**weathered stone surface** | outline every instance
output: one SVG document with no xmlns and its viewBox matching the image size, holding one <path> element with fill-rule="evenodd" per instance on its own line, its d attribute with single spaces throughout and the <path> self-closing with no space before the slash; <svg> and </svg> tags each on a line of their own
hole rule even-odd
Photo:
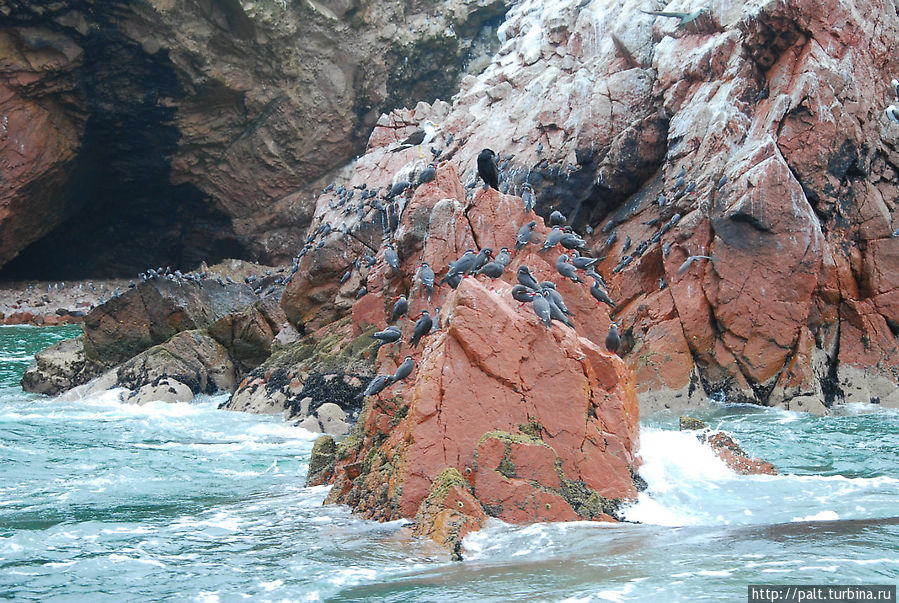
<svg viewBox="0 0 899 603">
<path fill-rule="evenodd" d="M 20 383 L 25 391 L 44 394 L 52 396 L 88 382 L 102 372 L 104 367 L 86 357 L 83 347 L 83 337 L 78 337 L 57 343 L 38 353 L 24 374 Z"/>
<path fill-rule="evenodd" d="M 370 138 L 369 151 L 355 163 L 348 184 L 385 189 L 400 180 L 414 181 L 426 162 L 412 153 L 390 153 L 392 124 L 434 119 L 444 126 L 433 146 L 442 150 L 435 180 L 387 206 L 387 215 L 404 208 L 393 235 L 402 264 L 397 276 L 385 269 L 380 252 L 365 282 L 374 299 L 355 302 L 354 314 L 362 324 L 376 324 L 378 302 L 386 307 L 397 293 L 412 293 L 412 315 L 423 306 L 414 276 L 418 260 L 425 259 L 438 273 L 465 249 L 512 244 L 519 217 L 499 211 L 504 193 L 519 193 L 525 180 L 537 189 L 537 213 L 544 217 L 557 208 L 585 235 L 618 304 L 612 311 L 623 335 L 622 355 L 638 375 L 638 391 L 644 410 L 696 407 L 712 395 L 730 400 L 826 411 L 833 403 L 893 401 L 898 391 L 899 273 L 890 269 L 899 254 L 899 237 L 891 236 L 899 222 L 899 130 L 882 115 L 888 100 L 892 42 L 899 33 L 899 19 L 889 5 L 825 4 L 799 0 L 719 5 L 695 28 L 676 28 L 674 20 L 648 17 L 637 0 L 592 3 L 588 11 L 573 1 L 560 4 L 549 15 L 514 6 L 500 30 L 504 45 L 484 74 L 465 79 L 452 104 L 401 110 L 382 117 Z M 500 153 L 501 191 L 481 192 L 474 159 L 485 146 Z M 340 220 L 334 192 L 319 196 L 314 224 Z M 479 223 L 478 211 L 491 214 L 493 232 Z M 863 16 L 871 11 L 890 16 L 875 22 Z M 429 307 L 440 305 L 445 292 L 437 291 Z M 455 173 L 472 192 L 458 192 Z M 380 219 L 377 212 L 365 212 L 362 222 Z"/>
<path fill-rule="evenodd" d="M 63 252 L 80 245 L 79 261 L 95 270 L 135 269 L 239 253 L 283 260 L 293 255 L 312 214 L 304 193 L 298 193 L 363 150 L 367 136 L 381 109 L 451 95 L 484 26 L 502 15 L 508 6 L 501 0 L 446 0 L 432 7 L 402 0 L 359 5 L 310 2 L 201 3 L 160 0 L 119 2 L 113 15 L 83 0 L 68 0 L 45 6 L 18 0 L 5 3 L 0 44 L 0 114 L 5 115 L 0 138 L 0 160 L 4 176 L 0 193 L 0 267 L 35 240 L 41 243 L 26 253 L 28 261 L 52 270 L 54 261 L 79 269 Z"/>
<path fill-rule="evenodd" d="M 333 473 L 336 457 L 337 446 L 334 439 L 331 435 L 324 435 L 316 439 L 311 453 L 306 482 L 306 487 L 324 485 L 329 481 Z"/>
<path fill-rule="evenodd" d="M 429 340 L 417 367 L 415 380 L 382 400 L 370 400 L 363 417 L 338 452 L 335 484 L 328 501 L 347 503 L 364 516 L 386 520 L 414 516 L 440 473 L 450 467 L 465 477 L 486 512 L 509 522 L 584 519 L 609 520 L 620 502 L 637 496 L 631 473 L 637 469 L 638 411 L 632 375 L 620 360 L 567 327 L 544 328 L 530 310 L 518 312 L 507 292 L 493 292 L 474 279 L 466 279 L 444 303 L 447 328 Z"/>
<path fill-rule="evenodd" d="M 326 431 L 322 423 L 331 423 L 331 433 L 342 435 L 348 431 L 350 422 L 356 418 L 361 407 L 359 395 L 366 385 L 369 378 L 371 363 L 375 360 L 372 352 L 377 342 L 370 335 L 371 331 L 355 337 L 349 320 L 344 319 L 313 335 L 307 336 L 297 343 L 278 349 L 263 363 L 243 378 L 230 398 L 222 407 L 230 410 L 271 414 L 283 413 L 286 419 L 299 421 L 302 427 L 317 432 Z M 344 419 L 329 415 L 330 421 L 313 416 L 320 407 L 329 403 L 335 405 L 345 413 Z"/>
<path fill-rule="evenodd" d="M 202 393 L 210 394 L 220 391 L 232 391 L 235 385 L 235 368 L 226 349 L 203 331 L 192 330 L 180 332 L 165 343 L 150 348 L 124 363 L 117 370 L 117 385 L 135 390 L 147 385 L 156 386 L 169 380 L 177 381 L 187 386 L 193 394 Z"/>
<path fill-rule="evenodd" d="M 754 474 L 762 474 L 777 475 L 778 471 L 771 463 L 758 458 L 750 457 L 730 435 L 720 431 L 712 432 L 706 423 L 698 419 L 687 416 L 681 416 L 679 420 L 679 427 L 681 431 L 697 431 L 696 436 L 701 442 L 708 444 L 719 458 L 732 470 L 743 475 Z"/>
<path fill-rule="evenodd" d="M 241 371 L 245 372 L 257 367 L 271 355 L 273 344 L 286 318 L 279 304 L 280 300 L 269 296 L 241 311 L 231 312 L 208 326 L 207 330 L 211 336 L 228 349 Z"/>
<path fill-rule="evenodd" d="M 176 282 L 166 279 L 158 278 L 149 280 L 95 308 L 86 317 L 83 325 L 85 353 L 87 357 L 110 366 L 125 361 L 154 345 L 166 342 L 176 333 L 190 329 L 198 329 L 255 303 L 259 299 L 246 284 L 227 284 L 223 286 L 214 280 Z"/>
<path fill-rule="evenodd" d="M 707 436 L 707 441 L 714 451 L 732 470 L 743 475 L 754 474 L 778 475 L 778 471 L 774 465 L 767 461 L 749 456 L 732 437 L 725 433 L 719 432 Z"/>
<path fill-rule="evenodd" d="M 185 403 L 190 401 L 194 397 L 194 393 L 189 386 L 169 377 L 156 380 L 152 383 L 141 386 L 136 390 L 131 393 L 124 396 L 124 401 L 131 403 L 140 405 L 152 402 L 179 403 Z"/>
<path fill-rule="evenodd" d="M 462 560 L 462 540 L 470 532 L 479 530 L 486 522 L 487 516 L 472 492 L 472 487 L 455 468 L 447 468 L 437 475 L 426 498 L 422 502 L 415 516 L 415 524 L 414 535 L 428 538 L 448 549 L 453 559 L 458 561 Z"/>
</svg>

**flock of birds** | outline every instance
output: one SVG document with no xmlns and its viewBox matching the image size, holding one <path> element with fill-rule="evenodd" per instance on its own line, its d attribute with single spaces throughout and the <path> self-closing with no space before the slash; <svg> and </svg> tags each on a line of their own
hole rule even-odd
<svg viewBox="0 0 899 603">
<path fill-rule="evenodd" d="M 595 268 L 601 258 L 591 257 L 582 253 L 588 242 L 566 225 L 567 218 L 557 210 L 550 214 L 548 222 L 551 230 L 539 249 L 540 254 L 561 246 L 566 252 L 558 256 L 554 264 L 558 275 L 576 283 L 585 283 L 582 276 L 593 279 L 589 291 L 596 301 L 614 308 L 615 304 L 607 293 L 608 286 Z M 508 247 L 502 247 L 495 256 L 492 248 L 484 247 L 477 251 L 469 248 L 458 258 L 448 264 L 446 273 L 438 283 L 432 267 L 426 261 L 421 261 L 414 281 L 419 282 L 429 301 L 435 287 L 446 285 L 454 289 L 468 276 L 482 275 L 490 279 L 501 278 L 512 261 L 513 253 Z M 519 302 L 519 307 L 529 304 L 542 324 L 550 329 L 554 320 L 573 328 L 570 311 L 554 282 L 547 280 L 538 282 L 529 266 L 521 264 L 516 271 L 517 284 L 510 291 L 512 298 Z M 402 331 L 395 323 L 404 316 L 408 316 L 409 300 L 405 294 L 399 294 L 394 300 L 389 326 L 373 334 L 380 346 L 397 343 L 402 337 Z M 386 388 L 409 377 L 415 368 L 415 358 L 409 354 L 392 375 L 378 375 L 371 380 L 361 395 L 365 397 L 375 395 L 379 397 Z M 499 172 L 495 152 L 484 148 L 477 157 L 478 176 L 486 186 L 499 190 Z M 414 349 L 422 338 L 437 330 L 440 308 L 436 308 L 436 317 L 432 317 L 426 308 L 413 318 L 416 320 L 409 343 Z M 384 257 L 392 276 L 400 276 L 400 259 L 395 246 L 387 236 L 384 245 Z M 527 244 L 532 244 L 537 222 L 533 220 L 523 225 L 516 236 L 515 252 L 520 252 Z M 522 202 L 526 212 L 532 212 L 536 205 L 536 195 L 531 185 L 527 184 L 522 189 Z M 617 325 L 612 322 L 605 343 L 610 352 L 616 353 L 621 343 Z"/>
</svg>

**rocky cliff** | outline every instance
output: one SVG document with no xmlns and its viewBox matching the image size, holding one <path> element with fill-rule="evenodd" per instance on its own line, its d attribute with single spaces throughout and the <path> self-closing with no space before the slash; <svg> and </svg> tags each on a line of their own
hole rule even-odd
<svg viewBox="0 0 899 603">
<path fill-rule="evenodd" d="M 4 2 L 0 34 L 0 267 L 19 256 L 5 271 L 20 276 L 71 279 L 80 276 L 125 275 L 159 264 L 191 269 L 203 260 L 238 257 L 283 261 L 293 255 L 313 210 L 302 190 L 361 152 L 377 116 L 385 109 L 453 94 L 460 74 L 492 45 L 492 32 L 507 9 L 504 0 L 449 0 L 437 3 L 200 0 L 182 2 L 117 0 L 102 4 L 80 0 L 49 3 Z"/>
<path fill-rule="evenodd" d="M 382 116 L 345 186 L 386 191 L 402 180 L 414 181 L 432 154 L 390 153 L 398 140 L 428 118 L 443 126 L 433 146 L 440 166 L 453 165 L 467 190 L 479 185 L 474 159 L 485 146 L 499 153 L 500 190 L 517 196 L 528 182 L 537 192 L 537 213 L 544 217 L 557 208 L 588 241 L 617 304 L 612 316 L 621 323 L 623 357 L 636 372 L 638 390 L 644 409 L 701 404 L 710 396 L 824 413 L 834 403 L 857 401 L 899 406 L 897 274 L 897 144 L 899 129 L 882 111 L 894 95 L 888 80 L 899 70 L 889 52 L 899 21 L 890 5 L 843 2 L 826 7 L 807 1 L 713 2 L 702 16 L 680 27 L 678 19 L 645 14 L 639 2 L 537 2 L 517 2 L 499 30 L 502 46 L 483 75 L 466 77 L 451 104 L 424 105 Z M 329 223 L 349 230 L 359 251 L 380 249 L 380 241 L 366 226 L 368 204 L 358 214 L 341 209 L 340 196 L 331 191 L 319 197 L 313 225 Z M 429 260 L 430 239 L 448 236 L 422 213 L 397 232 L 397 250 Z M 340 271 L 339 262 L 313 260 L 315 289 L 321 293 Z M 291 319 L 314 320 L 315 299 L 289 290 L 284 298 L 305 308 Z M 337 295 L 337 306 L 350 307 L 352 289 Z M 412 282 L 408 273 L 392 293 L 405 292 Z M 414 201 L 396 211 L 419 212 Z M 476 249 L 489 243 L 475 239 Z"/>
</svg>

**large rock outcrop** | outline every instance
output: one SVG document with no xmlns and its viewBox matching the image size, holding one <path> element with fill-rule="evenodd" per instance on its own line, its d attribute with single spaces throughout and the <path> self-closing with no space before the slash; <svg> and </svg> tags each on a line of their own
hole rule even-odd
<svg viewBox="0 0 899 603">
<path fill-rule="evenodd" d="M 209 325 L 234 312 L 242 311 L 258 301 L 251 288 L 244 284 L 221 284 L 212 278 L 197 282 L 188 280 L 171 280 L 164 278 L 155 278 L 144 282 L 92 310 L 83 320 L 84 347 L 87 357 L 110 366 L 123 362 L 154 345 L 163 343 L 179 332 Z M 214 331 L 225 340 L 227 327 L 218 325 Z M 226 338 L 234 339 L 234 335 L 229 333 Z"/>
<path fill-rule="evenodd" d="M 464 477 L 476 502 L 486 514 L 514 523 L 539 521 L 612 518 L 619 503 L 637 496 L 632 473 L 637 469 L 638 410 L 632 374 L 620 359 L 567 327 L 545 328 L 529 308 L 517 309 L 507 286 L 493 290 L 473 279 L 466 279 L 443 307 L 444 330 L 432 336 L 420 358 L 414 381 L 398 392 L 370 400 L 355 434 L 339 447 L 335 483 L 328 501 L 347 503 L 363 516 L 384 520 L 415 517 L 442 472 L 452 468 Z"/>
<path fill-rule="evenodd" d="M 221 2 L 120 1 L 102 11 L 88 0 L 68 0 L 52 3 L 4 2 L 0 30 L 0 168 L 0 267 L 23 252 L 14 270 L 72 278 L 78 274 L 120 274 L 167 263 L 183 268 L 205 259 L 253 255 L 278 261 L 293 256 L 313 210 L 300 190 L 360 152 L 381 110 L 454 93 L 463 67 L 483 52 L 489 33 L 508 8 L 504 0 L 447 0 L 434 5 L 411 2 L 338 3 L 225 0 Z"/>
<path fill-rule="evenodd" d="M 899 407 L 899 316 L 896 311 L 899 205 L 899 128 L 882 114 L 892 95 L 889 80 L 899 69 L 889 50 L 899 30 L 899 19 L 889 4 L 850 2 L 826 4 L 797 0 L 714 4 L 708 14 L 688 26 L 642 13 L 641 2 L 519 2 L 499 30 L 503 46 L 483 75 L 466 77 L 451 103 L 421 104 L 382 116 L 345 186 L 385 191 L 400 180 L 414 181 L 428 160 L 413 149 L 391 154 L 395 142 L 427 118 L 440 122 L 438 179 L 458 173 L 465 188 L 478 186 L 474 159 L 485 146 L 500 152 L 501 191 L 517 195 L 527 181 L 537 190 L 537 214 L 560 208 L 574 227 L 586 235 L 617 304 L 613 316 L 622 325 L 624 358 L 636 372 L 639 397 L 646 410 L 701 405 L 710 396 L 822 413 L 835 403 L 861 401 Z M 313 226 L 344 223 L 348 232 L 372 253 L 380 247 L 365 224 L 398 224 L 394 235 L 399 253 L 429 259 L 436 271 L 446 256 L 431 253 L 431 239 L 465 231 L 447 200 L 422 208 L 416 198 L 396 197 L 380 213 L 370 201 L 357 213 L 342 213 L 339 193 L 332 191 L 319 196 Z M 368 291 L 380 296 L 353 305 L 354 315 L 378 317 L 379 307 L 414 285 L 412 269 L 406 269 L 380 293 L 368 276 Z M 320 299 L 336 279 L 349 262 L 323 270 L 315 282 Z M 308 297 L 303 320 L 328 306 Z M 339 300 L 346 305 L 364 280 L 340 290 Z M 489 243 L 474 236 L 467 245 L 477 249 Z M 408 222 L 391 217 L 413 211 Z M 458 191 L 445 197 L 463 201 Z"/>
</svg>

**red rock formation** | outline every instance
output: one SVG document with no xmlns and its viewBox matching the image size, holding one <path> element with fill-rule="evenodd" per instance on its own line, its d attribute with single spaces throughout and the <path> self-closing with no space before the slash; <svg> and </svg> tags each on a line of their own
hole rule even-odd
<svg viewBox="0 0 899 603">
<path fill-rule="evenodd" d="M 420 358 L 413 383 L 388 399 L 372 399 L 356 432 L 338 453 L 336 481 L 328 501 L 347 503 L 363 516 L 385 520 L 415 516 L 442 470 L 455 469 L 470 483 L 472 497 L 489 514 L 511 522 L 586 519 L 610 520 L 618 502 L 637 496 L 631 472 L 637 469 L 638 411 L 632 374 L 619 359 L 567 327 L 544 328 L 530 308 L 517 309 L 506 287 L 494 291 L 475 279 L 466 279 L 446 300 L 442 314 L 445 330 L 430 339 Z"/>
<path fill-rule="evenodd" d="M 731 470 L 743 475 L 758 474 L 777 475 L 778 471 L 772 463 L 759 458 L 751 457 L 726 433 L 718 432 L 708 436 L 707 441 L 715 452 Z"/>
<path fill-rule="evenodd" d="M 696 27 L 677 28 L 674 20 L 643 15 L 639 2 L 593 3 L 588 11 L 572 2 L 541 13 L 524 4 L 514 6 L 500 31 L 505 43 L 491 66 L 480 76 L 466 78 L 451 107 L 423 105 L 382 116 L 369 141 L 369 152 L 356 163 L 349 183 L 385 187 L 398 180 L 412 180 L 426 162 L 413 150 L 388 153 L 398 124 L 414 124 L 430 117 L 441 124 L 439 175 L 456 171 L 467 186 L 476 184 L 475 157 L 486 146 L 500 153 L 503 191 L 516 194 L 525 180 L 535 185 L 541 216 L 558 206 L 582 232 L 592 226 L 591 248 L 607 258 L 600 266 L 619 305 L 613 317 L 622 325 L 624 358 L 639 376 L 638 390 L 645 409 L 703 404 L 709 395 L 824 413 L 832 403 L 859 401 L 899 406 L 898 275 L 891 268 L 899 251 L 899 237 L 891 236 L 899 219 L 899 129 L 882 115 L 892 96 L 889 79 L 899 75 L 899 63 L 887 52 L 899 31 L 899 21 L 890 5 L 852 2 L 832 6 L 801 0 L 715 7 Z M 402 251 L 436 264 L 441 255 L 496 242 L 470 236 L 449 198 L 461 202 L 459 194 L 438 183 L 441 196 L 417 191 L 405 210 L 431 208 L 430 220 L 421 215 L 396 233 Z M 382 302 L 411 285 L 411 263 L 389 285 Z M 319 199 L 315 220 L 329 218 L 327 194 Z M 680 275 L 679 268 L 694 254 L 712 257 L 692 262 Z M 502 229 L 510 220 L 497 214 L 494 228 Z M 478 191 L 470 218 L 485 194 Z M 432 239 L 448 242 L 433 250 Z M 886 20 L 866 19 L 872 11 Z"/>
</svg>

